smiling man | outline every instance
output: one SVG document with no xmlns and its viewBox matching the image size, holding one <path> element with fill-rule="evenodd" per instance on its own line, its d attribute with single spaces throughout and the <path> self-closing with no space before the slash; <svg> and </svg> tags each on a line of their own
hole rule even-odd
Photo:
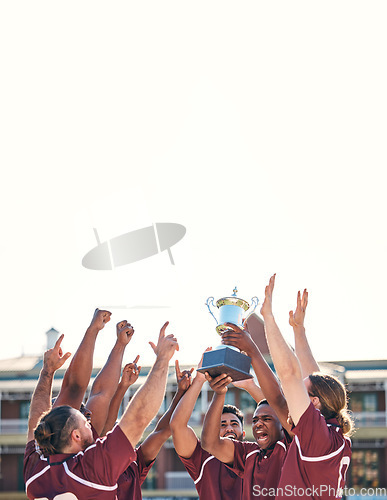
<svg viewBox="0 0 387 500">
<path fill-rule="evenodd" d="M 280 475 L 290 439 L 283 429 L 277 416 L 266 400 L 260 401 L 253 415 L 252 430 L 256 442 L 241 441 L 234 439 L 227 439 L 219 433 L 219 423 L 223 418 L 222 410 L 227 390 L 227 385 L 231 382 L 231 378 L 224 374 L 213 379 L 206 373 L 206 377 L 215 393 L 205 418 L 203 426 L 202 439 L 203 448 L 229 467 L 243 478 L 243 490 L 241 498 L 244 500 L 261 497 L 274 498 Z"/>
<path fill-rule="evenodd" d="M 229 500 L 241 499 L 242 494 L 242 481 L 241 476 L 202 448 L 201 442 L 193 429 L 189 425 L 189 421 L 199 395 L 206 380 L 201 372 L 197 371 L 192 384 L 180 400 L 173 414 L 170 422 L 175 450 L 194 482 L 200 500 L 212 500 L 216 499 Z M 243 430 L 243 414 L 236 406 L 222 404 L 217 430 L 218 435 L 230 442 L 243 439 L 245 434 Z M 198 365 L 201 366 L 202 359 Z"/>
</svg>

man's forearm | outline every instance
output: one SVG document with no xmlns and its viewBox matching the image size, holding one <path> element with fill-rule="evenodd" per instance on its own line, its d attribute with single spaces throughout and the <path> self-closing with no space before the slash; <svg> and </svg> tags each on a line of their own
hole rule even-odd
<svg viewBox="0 0 387 500">
<path fill-rule="evenodd" d="M 282 383 L 286 377 L 293 376 L 301 377 L 301 369 L 297 358 L 292 350 L 283 337 L 272 315 L 268 315 L 264 317 L 265 323 L 265 329 L 266 337 L 272 359 L 277 373 Z"/>
<path fill-rule="evenodd" d="M 171 431 L 169 423 L 172 414 L 176 406 L 184 393 L 184 391 L 177 391 L 168 409 L 158 422 L 154 430 L 141 445 L 144 460 L 147 465 L 151 463 L 156 457 L 164 443 L 171 435 Z"/>
<path fill-rule="evenodd" d="M 232 439 L 224 438 L 220 438 L 220 427 L 223 407 L 225 402 L 225 393 L 219 394 L 215 393 L 209 408 L 204 419 L 201 440 L 203 449 L 212 454 L 219 460 L 227 464 L 232 464 L 234 457 L 234 444 Z"/>
<path fill-rule="evenodd" d="M 294 334 L 295 340 L 295 348 L 296 354 L 299 360 L 301 365 L 302 373 L 303 379 L 312 373 L 320 370 L 319 366 L 315 359 L 313 355 L 306 336 L 304 326 L 298 325 L 293 327 Z"/>
<path fill-rule="evenodd" d="M 85 333 L 81 343 L 73 357 L 69 366 L 65 373 L 60 392 L 54 406 L 68 404 L 78 409 L 83 399 L 91 377 L 93 362 L 93 358 L 96 340 L 99 330 L 94 326 L 90 326 Z"/>
<path fill-rule="evenodd" d="M 283 404 L 284 400 L 284 397 L 282 393 L 278 379 L 273 372 L 257 347 L 250 355 L 252 360 L 252 365 L 260 386 L 265 397 L 268 401 L 270 405 Z"/>
<path fill-rule="evenodd" d="M 168 409 L 160 419 L 156 425 L 154 432 L 167 431 L 169 431 L 168 432 L 170 436 L 170 426 L 169 428 L 170 419 L 176 407 L 183 396 L 185 392 L 186 391 L 182 391 L 178 390 L 175 394 Z"/>
<path fill-rule="evenodd" d="M 168 370 L 168 358 L 158 358 L 152 368 L 144 385 L 140 387 L 131 400 L 120 421 L 119 425 L 134 447 L 142 435 L 145 429 L 156 415 L 162 403 L 165 393 Z"/>
<path fill-rule="evenodd" d="M 33 431 L 37 425 L 40 418 L 43 413 L 51 409 L 52 385 L 54 376 L 54 372 L 50 372 L 43 368 L 40 373 L 38 381 L 31 400 L 28 424 L 28 442 L 33 438 Z"/>
<path fill-rule="evenodd" d="M 103 394 L 106 398 L 110 399 L 113 397 L 118 385 L 121 372 L 122 361 L 126 346 L 118 342 L 116 342 L 104 366 L 98 374 L 93 384 L 91 391 L 91 395 Z"/>
<path fill-rule="evenodd" d="M 105 425 L 101 434 L 103 436 L 113 428 L 117 420 L 119 409 L 121 405 L 124 396 L 128 388 L 122 384 L 118 384 L 117 389 L 110 403 L 108 414 Z"/>
<path fill-rule="evenodd" d="M 177 405 L 173 413 L 173 419 L 174 425 L 187 426 L 190 419 L 195 406 L 197 400 L 201 392 L 203 386 L 206 380 L 205 380 L 204 376 L 200 375 L 195 377 L 189 389 L 185 392 L 183 396 Z"/>
<path fill-rule="evenodd" d="M 213 398 L 204 419 L 201 437 L 202 445 L 204 449 L 209 450 L 213 450 L 214 445 L 218 444 L 220 440 L 220 427 L 222 412 L 224 406 L 225 400 L 225 393 L 220 395 L 214 393 Z"/>
</svg>

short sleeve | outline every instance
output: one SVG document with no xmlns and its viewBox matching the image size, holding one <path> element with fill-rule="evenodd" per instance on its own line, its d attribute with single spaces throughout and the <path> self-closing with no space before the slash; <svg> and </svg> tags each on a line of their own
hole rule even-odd
<svg viewBox="0 0 387 500">
<path fill-rule="evenodd" d="M 118 425 L 111 432 L 107 433 L 107 436 L 96 440 L 96 442 L 85 450 L 81 461 L 82 467 L 87 473 L 87 477 L 93 482 L 112 485 L 117 482 L 118 478 L 124 471 L 136 458 L 136 453 L 126 436 Z"/>
<path fill-rule="evenodd" d="M 138 465 L 139 475 L 140 484 L 142 484 L 146 478 L 147 475 L 154 464 L 155 463 L 155 459 L 148 465 L 146 465 L 141 446 L 136 450 L 137 454 L 137 459 L 136 461 Z"/>
<path fill-rule="evenodd" d="M 34 439 L 27 443 L 25 450 L 24 456 L 23 467 L 24 483 L 28 480 L 32 473 L 37 463 L 40 459 L 40 454 L 37 450 L 37 446 Z"/>
<path fill-rule="evenodd" d="M 256 443 L 250 442 L 245 442 L 234 440 L 234 460 L 232 470 L 242 477 L 245 470 L 246 462 L 247 458 L 253 457 L 255 454 L 260 452 L 260 448 Z"/>
<path fill-rule="evenodd" d="M 332 434 L 326 421 L 318 409 L 317 410 L 311 402 L 299 420 L 296 426 L 293 427 L 292 431 L 297 438 L 296 443 L 300 446 L 302 455 L 310 457 L 318 457 L 329 453 L 336 450 L 336 440 L 331 438 Z M 337 433 L 337 440 L 341 445 L 342 439 Z"/>
<path fill-rule="evenodd" d="M 179 455 L 179 457 L 186 469 L 190 475 L 195 481 L 198 477 L 200 473 L 201 467 L 204 460 L 211 456 L 209 453 L 202 449 L 201 445 L 199 439 L 193 453 L 190 458 L 185 458 Z"/>
</svg>

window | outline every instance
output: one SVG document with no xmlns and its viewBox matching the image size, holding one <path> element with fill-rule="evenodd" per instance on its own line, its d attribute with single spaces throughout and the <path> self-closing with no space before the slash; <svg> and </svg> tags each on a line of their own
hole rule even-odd
<svg viewBox="0 0 387 500">
<path fill-rule="evenodd" d="M 381 461 L 381 450 L 368 450 L 354 450 L 352 454 L 350 467 L 349 468 L 349 472 L 351 480 L 351 486 L 355 488 L 375 488 L 380 486 L 380 476 L 379 465 Z"/>
<path fill-rule="evenodd" d="M 357 393 L 352 393 L 350 396 L 350 407 L 353 412 L 376 412 L 378 408 L 378 396 L 377 392 L 369 392 L 371 393 L 364 392 L 364 393 L 361 392 Z"/>
</svg>

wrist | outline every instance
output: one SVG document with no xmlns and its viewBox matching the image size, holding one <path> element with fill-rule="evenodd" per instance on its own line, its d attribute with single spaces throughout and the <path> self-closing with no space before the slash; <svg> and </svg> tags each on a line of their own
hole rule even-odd
<svg viewBox="0 0 387 500">
<path fill-rule="evenodd" d="M 41 371 L 40 376 L 46 378 L 51 378 L 53 377 L 56 370 L 53 368 L 48 367 L 44 365 Z"/>
<path fill-rule="evenodd" d="M 133 383 L 129 382 L 124 382 L 120 381 L 118 384 L 117 389 L 118 390 L 121 392 L 126 392 L 126 391 L 134 382 Z"/>
<path fill-rule="evenodd" d="M 121 352 L 125 351 L 127 344 L 122 341 L 118 338 L 116 341 L 114 348 L 120 352 Z"/>
<path fill-rule="evenodd" d="M 200 372 L 196 372 L 196 374 L 193 380 L 192 384 L 199 385 L 203 386 L 206 381 L 205 375 Z"/>
<path fill-rule="evenodd" d="M 88 328 L 87 327 L 86 333 L 90 334 L 97 335 L 100 330 L 96 325 L 91 324 Z"/>
</svg>

